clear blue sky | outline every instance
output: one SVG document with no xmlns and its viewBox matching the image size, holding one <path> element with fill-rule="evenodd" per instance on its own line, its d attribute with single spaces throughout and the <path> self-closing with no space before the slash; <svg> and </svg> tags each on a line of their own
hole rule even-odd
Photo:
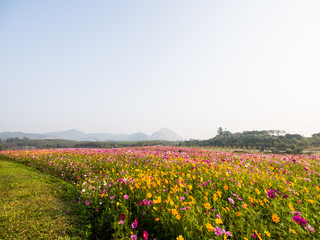
<svg viewBox="0 0 320 240">
<path fill-rule="evenodd" d="M 309 136 L 320 131 L 320 0 L 286 0 L 262 1 L 256 0 L 184 1 L 84 1 L 1 0 L 0 8 L 0 131 L 17 131 L 41 133 L 66 130 L 74 128 L 85 132 L 132 133 L 140 131 L 149 134 L 163 127 L 169 128 L 185 138 L 209 138 L 214 136 L 220 126 L 234 132 L 249 130 L 278 129 Z"/>
</svg>

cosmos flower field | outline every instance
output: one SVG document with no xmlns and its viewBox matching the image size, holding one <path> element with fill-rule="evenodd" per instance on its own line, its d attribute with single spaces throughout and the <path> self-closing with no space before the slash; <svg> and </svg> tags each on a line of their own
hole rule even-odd
<svg viewBox="0 0 320 240">
<path fill-rule="evenodd" d="M 265 155 L 237 154 L 225 152 L 215 152 L 189 148 L 157 147 L 147 147 L 143 148 L 97 149 L 64 149 L 0 151 L 3 158 L 24 163 L 54 175 L 77 186 L 80 196 L 77 202 L 84 205 L 94 222 L 95 232 L 112 235 L 112 239 L 210 239 L 320 239 L 320 157 L 311 155 Z"/>
</svg>

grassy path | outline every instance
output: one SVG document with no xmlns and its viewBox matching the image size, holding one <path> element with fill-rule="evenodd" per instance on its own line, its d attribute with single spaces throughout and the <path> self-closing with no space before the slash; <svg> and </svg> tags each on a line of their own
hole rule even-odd
<svg viewBox="0 0 320 240">
<path fill-rule="evenodd" d="M 76 195 L 75 188 L 71 185 L 58 179 L 40 172 L 37 170 L 20 164 L 7 161 L 0 159 L 0 239 L 85 239 L 84 232 L 78 217 L 72 214 L 67 214 L 67 211 L 71 209 L 72 202 Z"/>
</svg>

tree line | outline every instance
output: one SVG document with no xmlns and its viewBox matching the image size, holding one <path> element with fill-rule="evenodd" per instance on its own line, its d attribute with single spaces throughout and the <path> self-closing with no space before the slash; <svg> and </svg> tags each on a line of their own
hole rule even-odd
<svg viewBox="0 0 320 240">
<path fill-rule="evenodd" d="M 226 147 L 246 149 L 258 149 L 263 152 L 264 151 L 270 151 L 274 153 L 290 153 L 295 154 L 302 153 L 304 149 L 315 147 L 320 147 L 320 133 L 314 134 L 310 137 L 304 137 L 298 134 L 288 134 L 284 131 L 276 130 L 250 131 L 246 131 L 238 133 L 233 133 L 227 130 L 220 127 L 217 132 L 217 135 L 213 138 L 206 140 L 194 140 L 182 142 L 180 145 L 183 146 L 197 146 L 202 147 L 207 146 L 222 147 Z"/>
<path fill-rule="evenodd" d="M 111 141 L 107 142 L 99 141 L 79 141 L 59 139 L 30 139 L 25 137 L 21 139 L 16 137 L 17 138 L 9 138 L 5 140 L 0 140 L 0 150 L 13 149 L 39 149 L 62 148 L 108 148 L 131 147 L 152 146 L 157 145 L 174 145 L 174 142 L 158 140 L 138 141 Z"/>
</svg>

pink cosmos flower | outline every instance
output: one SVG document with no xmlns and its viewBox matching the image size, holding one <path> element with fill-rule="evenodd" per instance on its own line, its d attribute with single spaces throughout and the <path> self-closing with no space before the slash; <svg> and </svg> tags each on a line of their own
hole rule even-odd
<svg viewBox="0 0 320 240">
<path fill-rule="evenodd" d="M 131 240 L 137 240 L 137 236 L 133 234 L 132 236 L 131 234 Z"/>
<path fill-rule="evenodd" d="M 302 213 L 301 212 L 297 212 L 293 211 L 290 213 L 297 215 L 302 216 Z"/>
<path fill-rule="evenodd" d="M 143 201 L 144 206 L 145 205 L 147 205 L 147 200 L 145 198 Z"/>
<path fill-rule="evenodd" d="M 310 231 L 314 233 L 315 231 L 316 230 L 312 227 L 310 227 L 312 226 L 308 224 L 306 228 L 305 226 L 305 229 Z"/>
<path fill-rule="evenodd" d="M 124 199 L 129 199 L 129 196 L 125 194 L 124 197 Z"/>
<path fill-rule="evenodd" d="M 215 234 L 218 236 L 222 235 L 223 234 L 222 230 L 218 227 L 216 227 L 218 226 L 214 227 Z"/>
<path fill-rule="evenodd" d="M 234 204 L 234 200 L 230 197 L 229 199 L 228 197 L 229 202 L 233 204 Z"/>
</svg>

